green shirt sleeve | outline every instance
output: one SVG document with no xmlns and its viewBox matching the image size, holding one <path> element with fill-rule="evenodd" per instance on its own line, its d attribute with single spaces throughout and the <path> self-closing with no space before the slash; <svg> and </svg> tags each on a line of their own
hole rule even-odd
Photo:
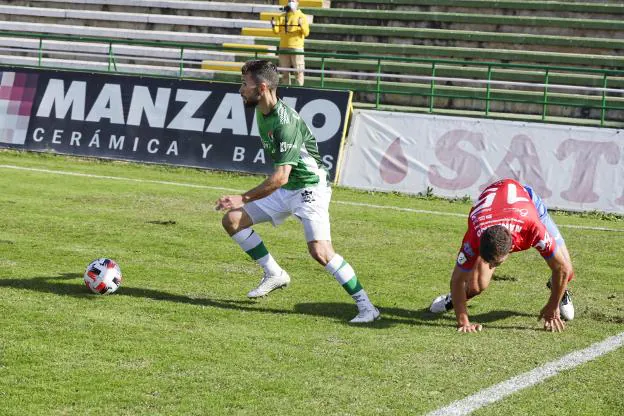
<svg viewBox="0 0 624 416">
<path fill-rule="evenodd" d="M 274 159 L 274 165 L 297 165 L 299 160 L 303 143 L 303 136 L 300 131 L 294 123 L 281 126 L 273 132 L 273 135 L 275 142 L 276 155 Z"/>
</svg>

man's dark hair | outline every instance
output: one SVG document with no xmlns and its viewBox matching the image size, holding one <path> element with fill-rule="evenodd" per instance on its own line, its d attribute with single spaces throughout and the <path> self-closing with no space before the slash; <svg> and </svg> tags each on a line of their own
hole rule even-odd
<svg viewBox="0 0 624 416">
<path fill-rule="evenodd" d="M 250 60 L 244 64 L 241 70 L 242 75 L 250 74 L 255 83 L 258 84 L 264 82 L 272 90 L 276 89 L 278 85 L 279 77 L 276 66 L 272 62 L 265 60 Z"/>
<path fill-rule="evenodd" d="M 512 247 L 512 240 L 511 235 L 507 229 L 501 225 L 494 225 L 494 226 L 487 228 L 480 237 L 480 255 L 485 262 L 491 262 L 502 257 L 510 252 Z"/>
</svg>

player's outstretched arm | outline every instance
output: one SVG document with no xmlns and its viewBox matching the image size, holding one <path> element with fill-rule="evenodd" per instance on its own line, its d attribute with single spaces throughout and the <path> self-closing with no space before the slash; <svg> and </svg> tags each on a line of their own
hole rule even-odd
<svg viewBox="0 0 624 416">
<path fill-rule="evenodd" d="M 568 278 L 572 273 L 572 267 L 569 261 L 565 256 L 562 250 L 557 250 L 554 255 L 546 260 L 547 263 L 551 270 L 551 294 L 546 304 L 540 312 L 539 319 L 544 321 L 544 329 L 553 332 L 560 332 L 565 329 L 565 325 L 560 316 L 559 305 L 567 285 Z"/>
<path fill-rule="evenodd" d="M 223 196 L 216 201 L 215 210 L 227 210 L 240 208 L 246 203 L 266 197 L 282 186 L 288 183 L 290 173 L 292 169 L 292 165 L 281 165 L 276 167 L 275 171 L 264 181 L 259 185 L 241 195 L 227 195 Z"/>
<path fill-rule="evenodd" d="M 462 333 L 473 332 L 477 332 L 481 331 L 482 327 L 480 324 L 472 324 L 470 323 L 467 311 L 467 306 L 466 285 L 471 274 L 471 271 L 465 271 L 455 264 L 451 279 L 451 295 L 456 316 L 457 322 L 457 331 Z"/>
</svg>

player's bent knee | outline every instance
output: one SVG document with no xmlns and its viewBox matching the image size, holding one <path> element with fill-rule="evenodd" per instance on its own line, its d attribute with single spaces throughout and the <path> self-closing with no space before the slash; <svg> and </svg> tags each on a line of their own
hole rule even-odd
<svg viewBox="0 0 624 416">
<path fill-rule="evenodd" d="M 231 229 L 233 224 L 231 216 L 229 215 L 229 211 L 228 213 L 224 214 L 222 218 L 222 225 L 225 230 L 229 230 Z"/>
<path fill-rule="evenodd" d="M 230 234 L 236 231 L 240 227 L 240 223 L 242 215 L 239 211 L 230 211 L 223 215 L 222 221 L 222 225 L 226 231 L 228 231 Z"/>
<path fill-rule="evenodd" d="M 570 264 L 564 271 L 564 272 L 566 276 L 566 281 L 569 282 L 574 278 L 575 273 L 573 268 Z"/>
<path fill-rule="evenodd" d="M 310 255 L 319 263 L 322 265 L 326 265 L 328 261 L 322 256 L 317 252 L 310 251 Z"/>
<path fill-rule="evenodd" d="M 310 247 L 309 252 L 312 258 L 313 258 L 318 262 L 323 265 L 326 265 L 329 261 L 329 260 L 323 251 L 321 251 L 315 248 L 311 248 Z"/>
<path fill-rule="evenodd" d="M 319 263 L 324 266 L 328 263 L 335 254 L 332 247 L 317 241 L 313 241 L 308 243 L 308 250 L 311 256 Z"/>
</svg>

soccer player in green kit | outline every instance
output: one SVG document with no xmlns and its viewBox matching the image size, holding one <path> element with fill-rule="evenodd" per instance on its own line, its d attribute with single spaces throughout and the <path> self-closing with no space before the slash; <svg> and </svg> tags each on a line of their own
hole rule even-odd
<svg viewBox="0 0 624 416">
<path fill-rule="evenodd" d="M 379 310 L 373 306 L 350 264 L 334 251 L 331 241 L 329 214 L 328 210 L 331 197 L 331 188 L 328 183 L 327 172 L 321 161 L 316 140 L 297 112 L 278 99 L 276 93 L 279 77 L 276 66 L 269 61 L 253 60 L 245 63 L 242 69 L 242 84 L 239 91 L 246 106 L 255 108 L 262 145 L 273 161 L 274 171 L 264 182 L 241 195 L 225 195 L 216 201 L 216 210 L 227 210 L 222 219 L 223 227 L 236 243 L 264 269 L 264 274 L 258 286 L 246 295 L 250 298 L 263 297 L 275 289 L 286 287 L 290 282 L 290 276 L 279 265 L 268 251 L 260 237 L 251 227 L 257 223 L 270 222 L 275 226 L 282 223 L 288 216 L 293 215 L 302 223 L 310 255 L 330 272 L 356 302 L 358 314 L 350 323 L 366 323 L 379 319 Z"/>
</svg>

